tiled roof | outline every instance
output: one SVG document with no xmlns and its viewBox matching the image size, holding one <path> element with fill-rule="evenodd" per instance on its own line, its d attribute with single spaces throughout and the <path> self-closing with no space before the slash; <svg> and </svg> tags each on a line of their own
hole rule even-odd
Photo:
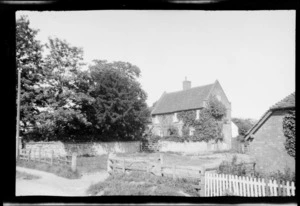
<svg viewBox="0 0 300 206">
<path fill-rule="evenodd" d="M 250 138 L 251 134 L 253 134 L 268 118 L 272 113 L 273 110 L 282 109 L 292 108 L 295 107 L 295 92 L 294 92 L 275 104 L 268 110 L 264 113 L 257 123 L 249 130 L 245 136 L 245 138 L 246 140 Z"/>
<path fill-rule="evenodd" d="M 290 108 L 295 107 L 295 92 L 291 94 L 286 97 L 280 101 L 278 102 L 270 108 L 271 110 L 278 109 Z"/>
<path fill-rule="evenodd" d="M 169 93 L 165 93 L 157 103 L 153 111 L 152 110 L 152 114 L 158 114 L 169 113 L 186 110 L 201 108 L 203 107 L 203 103 L 207 98 L 214 84 L 210 84 L 208 85 L 200 86 L 185 90 Z"/>
</svg>

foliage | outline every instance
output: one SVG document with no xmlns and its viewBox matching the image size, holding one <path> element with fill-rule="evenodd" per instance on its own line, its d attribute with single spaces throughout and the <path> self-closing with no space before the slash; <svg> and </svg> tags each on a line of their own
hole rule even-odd
<svg viewBox="0 0 300 206">
<path fill-rule="evenodd" d="M 188 111 L 183 111 L 178 113 L 178 119 L 183 121 L 183 127 L 182 132 L 184 136 L 189 136 L 189 129 L 194 127 L 195 131 L 194 134 L 187 139 L 194 141 L 206 141 L 213 140 L 217 141 L 223 139 L 222 128 L 223 124 L 223 120 L 226 114 L 226 107 L 214 96 L 210 96 L 207 106 L 200 111 L 199 119 L 196 119 L 196 110 Z"/>
<path fill-rule="evenodd" d="M 226 109 L 225 105 L 220 102 L 216 97 L 217 96 L 211 95 L 208 102 L 207 108 L 209 111 L 212 117 L 214 117 L 215 120 L 222 120 L 222 119 L 226 114 Z"/>
<path fill-rule="evenodd" d="M 179 112 L 177 116 L 178 116 L 178 119 L 183 121 L 183 126 L 184 128 L 191 127 L 195 126 L 196 118 L 196 112 L 195 110 L 192 110 L 188 111 L 183 111 Z"/>
<path fill-rule="evenodd" d="M 247 175 L 247 169 L 245 165 L 246 164 L 237 164 L 237 157 L 236 155 L 232 158 L 232 162 L 224 161 L 220 164 L 217 172 L 223 174 L 227 174 L 234 175 L 243 176 Z"/>
<path fill-rule="evenodd" d="M 287 167 L 285 167 L 283 172 L 278 170 L 275 172 L 268 173 L 260 172 L 255 172 L 255 177 L 259 178 L 272 179 L 284 181 L 291 181 L 296 182 L 296 176 L 295 172 L 291 172 L 291 169 Z"/>
<path fill-rule="evenodd" d="M 218 121 L 214 118 L 211 115 L 208 109 L 205 108 L 201 111 L 199 120 L 197 122 L 195 129 L 195 133 L 194 133 L 198 140 L 199 141 L 204 141 L 208 142 L 210 140 L 214 140 L 216 141 L 221 140 L 223 139 L 222 128 L 223 123 Z"/>
<path fill-rule="evenodd" d="M 170 136 L 178 136 L 179 135 L 177 127 L 171 125 L 168 129 L 167 132 Z"/>
<path fill-rule="evenodd" d="M 47 55 L 42 56 L 42 46 L 36 39 L 37 30 L 29 28 L 29 22 L 25 17 L 21 17 L 17 22 L 16 41 L 17 49 L 16 53 L 17 57 L 17 67 L 22 69 L 21 90 L 21 134 L 25 140 L 44 141 L 53 141 L 57 140 L 64 141 L 121 140 L 134 140 L 141 137 L 143 133 L 150 114 L 146 104 L 147 95 L 142 89 L 137 79 L 140 75 L 140 70 L 138 67 L 126 62 L 116 62 L 108 63 L 107 61 L 95 60 L 95 64 L 90 66 L 87 70 L 83 70 L 83 50 L 78 47 L 70 45 L 67 41 L 56 38 L 50 38 L 45 47 L 48 51 Z"/>
<path fill-rule="evenodd" d="M 236 124 L 238 128 L 238 131 L 240 138 L 239 138 L 242 142 L 243 140 L 243 138 L 241 137 L 245 136 L 248 131 L 253 127 L 255 123 L 250 119 L 234 118 L 232 118 L 232 121 Z"/>
<path fill-rule="evenodd" d="M 117 62 L 109 63 L 105 61 L 95 60 L 95 64 L 90 67 L 92 81 L 94 85 L 89 93 L 91 97 L 95 99 L 90 108 L 93 114 L 89 117 L 91 122 L 96 126 L 95 130 L 102 135 L 110 137 L 117 140 L 134 140 L 141 137 L 145 129 L 150 113 L 147 107 L 146 101 L 147 95 L 142 89 L 140 84 L 136 79 L 140 74 L 139 68 L 129 63 L 123 62 Z"/>
<path fill-rule="evenodd" d="M 85 127 L 89 127 L 91 123 L 87 121 L 86 114 L 81 112 L 82 106 L 82 102 L 87 101 L 92 101 L 90 97 L 84 93 L 87 91 L 82 88 L 82 82 L 86 79 L 77 77 L 82 77 L 82 71 L 80 71 L 82 65 L 83 53 L 82 49 L 72 46 L 66 42 L 57 38 L 53 39 L 49 38 L 49 44 L 45 46 L 49 49 L 49 54 L 45 57 L 43 65 L 45 76 L 43 90 L 43 97 L 46 101 L 43 107 L 39 108 L 40 112 L 36 117 L 36 125 L 33 131 L 27 135 L 33 140 L 38 140 L 42 139 L 47 141 L 60 140 L 64 141 L 76 138 L 76 136 L 85 132 Z"/>
<path fill-rule="evenodd" d="M 295 145 L 295 137 L 296 127 L 295 123 L 296 119 L 295 115 L 295 111 L 289 111 L 289 112 L 283 119 L 283 130 L 284 134 L 286 137 L 285 147 L 289 155 L 295 158 L 295 154 L 296 150 Z"/>
<path fill-rule="evenodd" d="M 180 190 L 192 196 L 200 196 L 193 187 L 193 185 L 197 185 L 199 183 L 197 181 L 182 179 L 173 180 L 172 178 L 166 177 L 161 177 L 153 175 L 148 173 L 136 172 L 132 172 L 128 174 L 123 173 L 119 174 L 115 173 L 103 182 L 100 182 L 91 186 L 88 190 L 87 193 L 91 195 L 96 195 L 102 192 L 102 195 L 140 195 L 147 196 L 151 195 L 168 196 L 182 196 Z"/>
<path fill-rule="evenodd" d="M 187 140 L 186 137 L 187 136 L 172 135 L 173 136 L 168 135 L 170 136 L 164 136 L 159 139 L 162 141 L 166 141 L 179 142 L 183 142 Z"/>
<path fill-rule="evenodd" d="M 21 70 L 21 84 L 20 107 L 20 132 L 21 136 L 31 127 L 35 124 L 36 117 L 39 113 L 37 106 L 43 105 L 45 101 L 43 97 L 43 91 L 40 86 L 44 78 L 44 73 L 42 69 L 42 52 L 43 46 L 36 38 L 38 31 L 30 27 L 30 23 L 26 16 L 21 16 L 16 22 L 16 65 L 18 70 Z"/>
</svg>

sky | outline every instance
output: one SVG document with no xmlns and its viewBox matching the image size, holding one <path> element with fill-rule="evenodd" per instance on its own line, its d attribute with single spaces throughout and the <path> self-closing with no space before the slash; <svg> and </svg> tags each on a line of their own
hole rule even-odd
<svg viewBox="0 0 300 206">
<path fill-rule="evenodd" d="M 267 109 L 280 100 L 295 91 L 295 11 L 291 10 L 271 11 L 224 11 L 158 10 L 145 11 L 133 10 L 103 10 L 99 11 L 54 11 L 50 12 L 20 11 L 15 14 L 17 18 L 21 15 L 27 15 L 32 29 L 39 29 L 37 39 L 46 44 L 49 36 L 64 39 L 72 45 L 83 48 L 85 61 L 90 65 L 94 59 L 129 62 L 139 67 L 141 71 L 141 76 L 138 80 L 148 96 L 147 103 L 150 106 L 161 97 L 164 91 L 171 92 L 182 90 L 182 81 L 186 78 L 192 82 L 192 87 L 210 84 L 218 80 L 232 105 L 232 117 L 259 119 Z"/>
</svg>

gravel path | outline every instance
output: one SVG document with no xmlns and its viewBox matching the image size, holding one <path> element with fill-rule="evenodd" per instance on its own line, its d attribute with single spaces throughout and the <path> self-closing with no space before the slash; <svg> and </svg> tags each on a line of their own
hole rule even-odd
<svg viewBox="0 0 300 206">
<path fill-rule="evenodd" d="M 16 167 L 17 171 L 24 172 L 34 175 L 38 176 L 41 178 L 32 180 L 20 179 L 16 179 L 16 196 L 49 196 L 87 196 L 86 191 L 90 185 L 98 182 L 103 181 L 109 176 L 106 171 L 89 174 L 85 174 L 79 179 L 68 179 L 60 177 L 50 173 L 21 167 Z"/>
</svg>

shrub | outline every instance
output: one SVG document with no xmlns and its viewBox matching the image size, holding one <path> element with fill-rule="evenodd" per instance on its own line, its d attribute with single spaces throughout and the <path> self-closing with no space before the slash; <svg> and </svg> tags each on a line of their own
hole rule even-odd
<svg viewBox="0 0 300 206">
<path fill-rule="evenodd" d="M 171 136 L 167 136 L 161 137 L 161 140 L 166 141 L 181 142 L 182 142 L 186 141 L 186 137 L 185 136 L 173 135 Z"/>
<path fill-rule="evenodd" d="M 232 159 L 232 162 L 224 161 L 220 164 L 217 172 L 220 173 L 224 174 L 228 174 L 242 176 L 247 175 L 247 170 L 245 164 L 237 164 L 237 158 L 236 154 Z"/>
<path fill-rule="evenodd" d="M 285 147 L 287 151 L 287 152 L 290 156 L 295 157 L 295 129 L 296 131 L 295 124 L 295 119 L 296 119 L 295 115 L 295 111 L 289 111 L 289 112 L 283 119 L 283 130 L 284 134 L 286 137 Z"/>
<path fill-rule="evenodd" d="M 211 96 L 209 99 L 207 107 L 210 112 L 210 113 L 212 116 L 213 117 L 217 120 L 222 120 L 222 119 L 226 114 L 226 108 L 215 96 Z"/>
<path fill-rule="evenodd" d="M 255 172 L 255 177 L 260 178 L 272 179 L 284 181 L 291 181 L 296 182 L 296 177 L 295 172 L 291 172 L 290 168 L 286 167 L 283 172 L 279 171 L 279 170 L 275 172 L 267 173 L 259 172 Z"/>
</svg>

